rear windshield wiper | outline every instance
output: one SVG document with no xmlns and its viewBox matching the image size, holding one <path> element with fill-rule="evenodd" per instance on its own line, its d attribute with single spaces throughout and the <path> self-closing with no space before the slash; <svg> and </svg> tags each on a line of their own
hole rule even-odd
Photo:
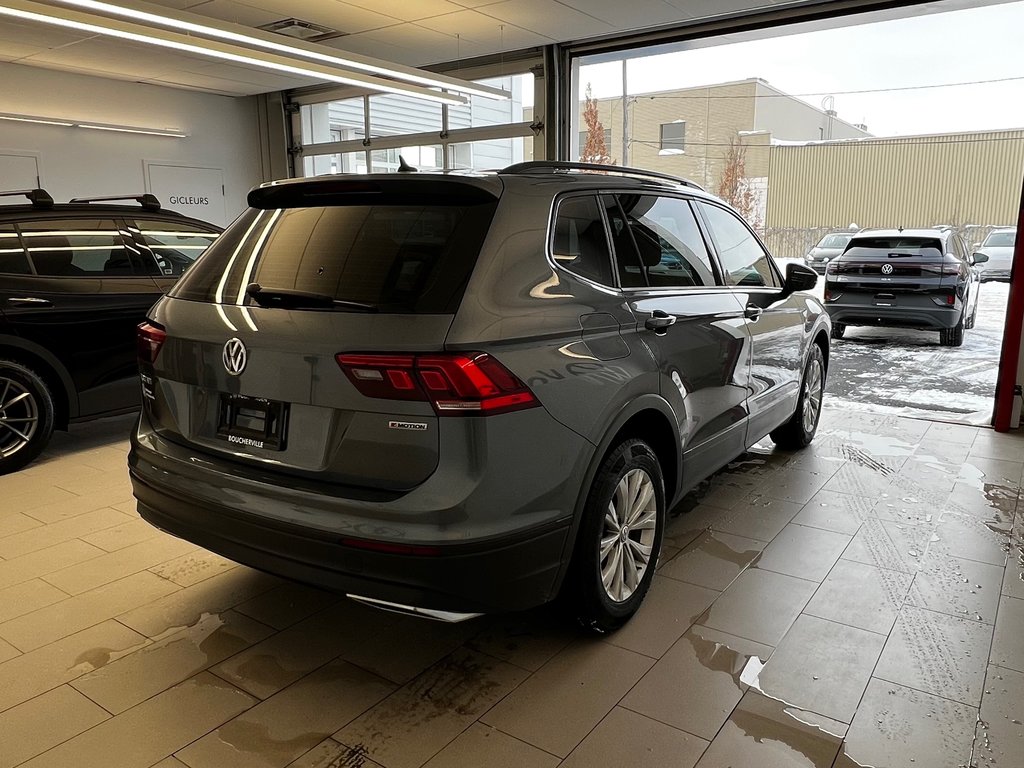
<svg viewBox="0 0 1024 768">
<path fill-rule="evenodd" d="M 265 288 L 257 283 L 250 283 L 246 289 L 246 294 L 263 307 L 302 309 L 339 309 L 375 313 L 379 311 L 378 306 L 360 302 L 338 299 L 324 294 L 292 289 Z"/>
</svg>

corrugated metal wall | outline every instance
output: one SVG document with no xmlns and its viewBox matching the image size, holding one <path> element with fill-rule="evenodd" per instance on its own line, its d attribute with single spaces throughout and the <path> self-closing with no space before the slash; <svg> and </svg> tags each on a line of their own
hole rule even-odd
<svg viewBox="0 0 1024 768">
<path fill-rule="evenodd" d="M 862 227 L 929 226 L 939 224 L 990 226 L 1012 224 L 1016 217 L 1024 165 L 1024 130 L 1016 130 L 772 147 L 770 157 L 766 226 L 770 229 L 843 227 L 855 222 Z"/>
</svg>

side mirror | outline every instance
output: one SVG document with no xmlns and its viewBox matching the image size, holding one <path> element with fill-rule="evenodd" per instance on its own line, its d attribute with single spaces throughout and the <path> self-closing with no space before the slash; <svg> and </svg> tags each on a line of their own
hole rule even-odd
<svg viewBox="0 0 1024 768">
<path fill-rule="evenodd" d="M 986 253 L 977 252 L 972 255 L 974 264 L 979 264 L 984 263 L 989 261 L 989 257 Z"/>
<path fill-rule="evenodd" d="M 791 263 L 787 265 L 785 282 L 783 288 L 783 295 L 788 296 L 799 291 L 804 291 L 813 289 L 817 283 L 818 277 L 817 273 L 813 270 L 801 264 L 795 263 Z"/>
</svg>

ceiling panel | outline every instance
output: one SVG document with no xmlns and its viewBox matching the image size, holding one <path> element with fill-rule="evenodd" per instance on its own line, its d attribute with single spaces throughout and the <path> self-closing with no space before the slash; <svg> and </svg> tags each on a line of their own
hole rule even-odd
<svg viewBox="0 0 1024 768">
<path fill-rule="evenodd" d="M 478 9 L 478 12 L 496 19 L 560 40 L 565 40 L 607 34 L 614 31 L 613 26 L 585 12 L 548 0 L 507 0 Z"/>
<path fill-rule="evenodd" d="M 403 21 L 414 21 L 459 11 L 463 6 L 449 0 L 350 0 L 346 4 L 376 11 Z"/>
<path fill-rule="evenodd" d="M 210 0 L 191 6 L 186 9 L 189 13 L 198 13 L 210 18 L 253 27 L 257 27 L 277 21 L 284 18 L 278 11 L 262 8 L 258 8 L 231 0 Z"/>
<path fill-rule="evenodd" d="M 330 27 L 345 33 L 361 32 L 399 24 L 401 20 L 375 10 L 371 7 L 366 8 L 343 2 L 319 0 L 236 0 L 241 3 L 271 12 L 276 16 L 276 20 L 288 18 L 297 18 Z M 194 8 L 190 8 L 188 12 L 203 13 L 202 5 Z"/>
<path fill-rule="evenodd" d="M 15 42 L 21 45 L 35 47 L 39 49 L 56 48 L 90 38 L 91 34 L 31 23 L 24 23 L 12 20 L 1 20 L 0 25 L 0 43 Z"/>
<path fill-rule="evenodd" d="M 166 50 L 107 39 L 91 39 L 57 49 L 42 51 L 18 62 L 27 65 L 46 64 L 67 68 L 81 66 L 93 72 L 102 72 L 114 74 L 132 74 L 135 80 L 156 77 L 168 72 L 188 68 L 194 64 L 189 58 Z M 130 62 L 130 67 L 125 66 Z"/>
<path fill-rule="evenodd" d="M 466 10 L 418 22 L 417 26 L 459 36 L 460 41 L 470 47 L 461 50 L 460 57 L 497 53 L 553 43 L 556 39 L 539 32 L 529 30 L 473 10 Z"/>
<path fill-rule="evenodd" d="M 638 19 L 643 19 L 644 26 L 652 26 L 670 24 L 691 18 L 692 14 L 664 0 L 631 0 L 624 2 L 613 0 L 560 0 L 563 4 L 583 11 L 610 24 L 617 29 L 629 28 L 635 25 Z"/>
</svg>

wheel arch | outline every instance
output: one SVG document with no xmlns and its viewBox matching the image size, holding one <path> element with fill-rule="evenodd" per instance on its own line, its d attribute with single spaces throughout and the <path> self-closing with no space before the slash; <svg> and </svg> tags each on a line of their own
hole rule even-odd
<svg viewBox="0 0 1024 768">
<path fill-rule="evenodd" d="M 571 565 L 586 501 L 600 466 L 608 455 L 621 441 L 631 438 L 643 439 L 651 445 L 661 464 L 665 487 L 666 505 L 671 508 L 682 482 L 682 450 L 676 430 L 677 417 L 668 402 L 658 395 L 648 394 L 637 398 L 624 406 L 610 422 L 601 441 L 597 446 L 582 480 L 562 558 L 562 564 L 554 584 L 553 596 L 560 590 Z"/>
<path fill-rule="evenodd" d="M 11 359 L 29 367 L 42 377 L 49 388 L 54 399 L 55 415 L 55 426 L 59 429 L 66 429 L 70 420 L 78 416 L 78 404 L 73 381 L 65 366 L 51 353 L 44 348 L 20 338 L 7 335 L 0 335 L 0 358 Z"/>
</svg>

